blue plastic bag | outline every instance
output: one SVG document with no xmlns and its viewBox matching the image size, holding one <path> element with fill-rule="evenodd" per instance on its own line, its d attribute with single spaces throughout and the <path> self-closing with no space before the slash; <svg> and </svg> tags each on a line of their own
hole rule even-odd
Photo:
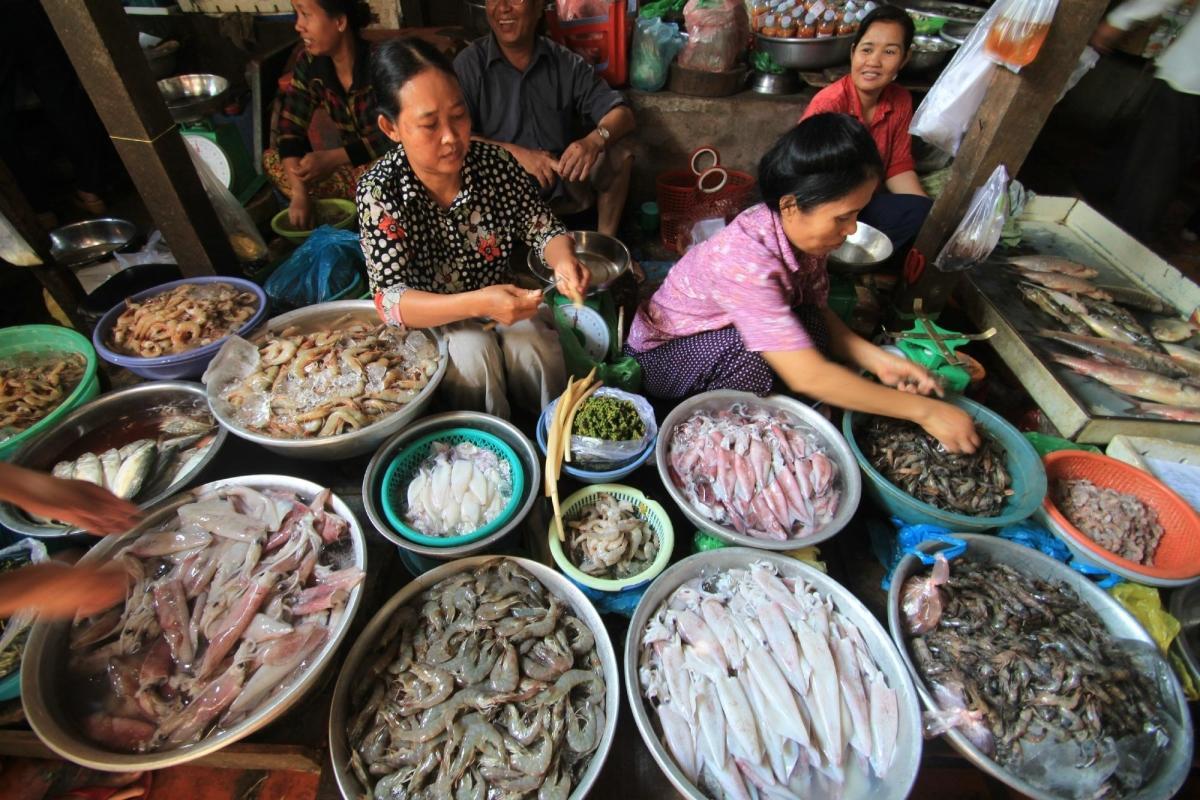
<svg viewBox="0 0 1200 800">
<path fill-rule="evenodd" d="M 357 281 L 365 287 L 362 276 L 365 272 L 365 261 L 357 231 L 336 229 L 326 225 L 316 229 L 308 238 L 269 278 L 263 288 L 277 307 L 297 308 L 327 301 L 351 288 Z"/>
<path fill-rule="evenodd" d="M 684 39 L 676 23 L 664 23 L 660 18 L 642 18 L 637 19 L 633 40 L 630 81 L 633 87 L 640 90 L 654 92 L 663 88 L 668 78 L 670 65 L 684 45 Z"/>
<path fill-rule="evenodd" d="M 935 561 L 934 556 L 921 551 L 919 547 L 923 542 L 934 541 L 947 543 L 949 547 L 944 548 L 938 553 L 949 561 L 960 556 L 966 551 L 967 543 L 954 535 L 950 530 L 934 525 L 920 524 L 908 525 L 898 518 L 893 518 L 892 523 L 898 529 L 890 557 L 890 563 L 885 564 L 888 570 L 881 583 L 883 589 L 888 590 L 896 567 L 903 558 L 909 554 L 916 555 L 925 565 L 933 565 Z"/>
<path fill-rule="evenodd" d="M 1061 562 L 1065 563 L 1074 570 L 1096 581 L 1099 587 L 1106 589 L 1123 582 L 1123 578 L 1107 570 L 1075 558 L 1063 542 L 1041 527 L 1027 521 L 1005 527 L 997 533 L 1000 537 L 1037 550 Z"/>
</svg>

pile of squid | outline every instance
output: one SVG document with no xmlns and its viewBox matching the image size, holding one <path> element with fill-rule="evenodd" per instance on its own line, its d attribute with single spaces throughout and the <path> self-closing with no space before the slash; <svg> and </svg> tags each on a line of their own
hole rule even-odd
<svg viewBox="0 0 1200 800">
<path fill-rule="evenodd" d="M 1071 589 L 1063 584 L 1025 576 L 1006 564 L 961 558 L 949 564 L 940 557 L 930 573 L 910 576 L 904 585 L 904 619 L 911 638 L 908 643 L 913 660 L 941 710 L 926 721 L 937 729 L 957 728 L 979 749 L 1028 780 L 1063 797 L 1129 796 L 1154 775 L 1154 764 L 1171 739 L 1160 693 L 1151 677 Z"/>
<path fill-rule="evenodd" d="M 663 742 L 687 778 L 712 798 L 838 797 L 852 769 L 885 780 L 894 761 L 899 723 L 898 696 L 874 660 L 858 627 L 800 577 L 780 577 L 769 562 L 757 562 L 748 569 L 733 569 L 685 583 L 673 593 L 651 619 L 643 635 L 638 681 L 658 721 Z"/>
<path fill-rule="evenodd" d="M 255 314 L 259 300 L 254 294 L 227 283 L 184 284 L 140 302 L 126 299 L 126 307 L 113 326 L 108 343 L 116 352 L 144 358 L 174 355 L 212 343 L 236 331 Z"/>
<path fill-rule="evenodd" d="M 836 461 L 830 458 L 817 432 L 785 413 L 735 402 L 728 410 L 696 412 L 670 432 L 669 471 L 672 482 L 685 494 L 692 506 L 704 517 L 753 537 L 781 540 L 811 536 L 836 515 L 840 501 Z"/>
<path fill-rule="evenodd" d="M 513 560 L 496 559 L 436 583 L 394 614 L 352 688 L 348 732 L 351 768 L 367 794 L 376 798 L 528 798 L 566 800 L 579 782 L 601 740 L 605 725 L 606 684 L 592 631 L 560 600 Z"/>
<path fill-rule="evenodd" d="M 121 605 L 77 622 L 71 629 L 68 692 L 80 708 L 80 726 L 86 737 L 112 750 L 142 752 L 176 748 L 236 725 L 300 678 L 341 620 L 349 593 L 362 581 L 364 574 L 354 563 L 348 535 L 350 521 L 326 509 L 331 494 L 325 489 L 310 504 L 292 492 L 230 486 L 196 497 L 167 522 L 136 537 L 116 551 L 111 562 L 127 573 L 130 587 Z"/>
<path fill-rule="evenodd" d="M 85 360 L 82 354 L 73 352 L 24 354 L 0 365 L 0 441 L 32 426 L 48 415 L 66 399 L 78 385 L 85 371 Z"/>
<path fill-rule="evenodd" d="M 424 332 L 358 322 L 351 319 L 338 320 L 325 329 L 305 333 L 293 326 L 269 337 L 258 346 L 257 361 L 247 375 L 222 387 L 219 396 L 233 407 L 236 420 L 247 428 L 275 438 L 296 439 L 332 436 L 364 428 L 396 412 L 415 399 L 438 369 L 439 355 L 436 345 Z"/>
</svg>

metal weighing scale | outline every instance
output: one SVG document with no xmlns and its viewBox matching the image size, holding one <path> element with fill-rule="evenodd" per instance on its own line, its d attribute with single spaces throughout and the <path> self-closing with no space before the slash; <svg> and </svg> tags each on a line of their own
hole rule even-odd
<svg viewBox="0 0 1200 800">
<path fill-rule="evenodd" d="M 940 378 L 948 389 L 957 393 L 965 390 L 970 381 L 967 363 L 955 350 L 971 341 L 985 341 L 996 335 L 997 329 L 991 328 L 979 334 L 965 334 L 945 329 L 937 325 L 923 313 L 923 301 L 918 297 L 913 304 L 915 323 L 912 329 L 902 332 L 892 332 L 885 329 L 884 333 L 895 340 L 897 345 L 909 359 L 927 368 Z"/>
<path fill-rule="evenodd" d="M 178 123 L 184 140 L 208 167 L 222 184 L 244 205 L 252 198 L 265 183 L 265 177 L 255 171 L 253 161 L 237 128 L 231 124 L 214 124 L 210 117 L 221 110 L 229 90 L 229 81 L 221 76 L 206 74 L 178 75 L 158 81 L 158 87 L 174 120 Z"/>
</svg>

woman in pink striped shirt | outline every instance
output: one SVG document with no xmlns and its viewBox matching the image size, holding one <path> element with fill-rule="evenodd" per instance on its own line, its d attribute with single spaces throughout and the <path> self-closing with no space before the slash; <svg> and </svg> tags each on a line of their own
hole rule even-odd
<svg viewBox="0 0 1200 800">
<path fill-rule="evenodd" d="M 858 214 L 876 191 L 883 169 L 876 145 L 862 123 L 842 113 L 812 116 L 784 135 L 760 161 L 759 182 L 764 202 L 747 210 L 713 238 L 691 249 L 672 269 L 662 287 L 637 312 L 626 349 L 643 367 L 646 391 L 657 398 L 678 399 L 713 389 L 737 389 L 766 394 L 780 387 L 838 407 L 910 420 L 922 426 L 953 452 L 971 452 L 981 443 L 970 416 L 956 407 L 927 396 L 942 391 L 926 369 L 887 352 L 853 333 L 829 308 L 826 258 L 855 228 Z M 879 384 L 859 376 L 858 369 L 877 376 Z"/>
</svg>

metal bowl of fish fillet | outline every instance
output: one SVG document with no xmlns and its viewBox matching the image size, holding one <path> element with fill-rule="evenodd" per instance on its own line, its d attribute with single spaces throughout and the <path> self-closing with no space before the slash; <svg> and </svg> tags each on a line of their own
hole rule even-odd
<svg viewBox="0 0 1200 800">
<path fill-rule="evenodd" d="M 1190 772 L 1194 743 L 1191 715 L 1177 678 L 1144 628 L 1120 603 L 1082 574 L 1032 548 L 988 535 L 958 534 L 968 545 L 964 556 L 949 561 L 947 575 L 926 567 L 916 554 L 905 556 L 895 568 L 888 597 L 888 627 L 927 712 L 942 721 L 943 734 L 952 746 L 981 770 L 1034 800 L 1057 800 L 1079 796 L 1173 797 Z M 930 556 L 950 545 L 927 541 L 920 549 Z"/>
<path fill-rule="evenodd" d="M 367 453 L 423 415 L 449 365 L 445 340 L 436 329 L 404 330 L 382 325 L 371 300 L 348 300 L 310 306 L 275 317 L 249 342 L 236 337 L 228 341 L 204 375 L 209 401 L 218 420 L 234 434 L 282 455 L 317 460 L 337 460 Z"/>
<path fill-rule="evenodd" d="M 37 737 L 60 757 L 95 770 L 129 771 L 172 767 L 211 754 L 277 720 L 317 685 L 348 631 L 362 598 L 367 545 L 353 511 L 343 500 L 314 482 L 278 475 L 251 475 L 212 482 L 174 497 L 127 534 L 105 538 L 79 562 L 92 565 L 113 563 L 131 578 L 125 602 L 78 622 L 38 622 L 30 633 L 23 661 L 21 695 L 26 716 Z"/>
<path fill-rule="evenodd" d="M 850 448 L 835 427 L 817 411 L 796 399 L 778 395 L 762 398 L 750 393 L 721 389 L 696 395 L 678 405 L 660 426 L 655 456 L 660 476 L 672 499 L 695 525 L 734 545 L 784 551 L 820 543 L 834 536 L 848 524 L 861 500 L 861 477 Z M 734 425 L 723 419 L 735 405 L 746 411 Z"/>
<path fill-rule="evenodd" d="M 582 800 L 596 781 L 613 742 L 619 710 L 620 680 L 616 653 L 599 613 L 579 589 L 550 567 L 522 558 L 477 556 L 448 563 L 419 576 L 390 599 L 369 622 L 347 655 L 335 686 L 329 720 L 330 755 L 336 781 L 343 798 L 424 796 L 423 791 L 447 797 L 520 796 Z M 454 633 L 458 653 L 432 658 L 434 650 L 449 647 L 430 634 L 444 624 L 471 632 L 464 638 Z M 412 747 L 392 736 L 414 725 L 424 725 L 429 731 L 411 731 Z M 482 753 L 494 746 L 501 748 L 501 760 L 483 764 Z M 413 752 L 430 768 L 404 768 Z M 519 660 L 517 647 L 524 651 L 534 635 L 543 637 Z M 442 603 L 415 605 L 424 592 Z M 429 646 L 413 651 L 413 641 L 426 640 Z M 430 620 L 426 609 L 446 608 Z"/>
<path fill-rule="evenodd" d="M 680 793 L 690 799 L 747 797 L 753 787 L 759 797 L 830 797 L 897 800 L 908 796 L 918 771 L 922 748 L 921 713 L 908 672 L 882 625 L 848 590 L 817 569 L 784 555 L 734 547 L 696 554 L 671 567 L 651 584 L 636 609 L 628 629 L 623 664 L 627 695 L 636 724 L 655 761 Z"/>
<path fill-rule="evenodd" d="M 219 426 L 210 411 L 202 385 L 193 382 L 167 381 L 141 384 L 102 395 L 73 412 L 54 427 L 24 445 L 12 458 L 15 464 L 66 478 L 80 479 L 98 484 L 146 509 L 199 480 L 227 440 L 227 431 Z M 20 535 L 49 538 L 78 535 L 80 530 L 30 515 L 9 504 L 0 504 L 0 524 Z"/>
<path fill-rule="evenodd" d="M 368 464 L 363 478 L 362 495 L 365 511 L 378 532 L 404 550 L 437 560 L 450 560 L 484 552 L 516 530 L 524 522 L 535 502 L 541 482 L 541 460 L 532 442 L 512 423 L 482 412 L 456 411 L 429 416 L 409 426 L 381 445 Z M 389 466 L 408 445 L 425 436 L 441 431 L 449 431 L 456 428 L 464 428 L 483 432 L 497 437 L 510 447 L 518 457 L 524 476 L 524 488 L 516 510 L 504 525 L 479 540 L 453 546 L 434 546 L 421 544 L 397 532 L 391 525 L 383 508 L 384 477 Z"/>
</svg>

